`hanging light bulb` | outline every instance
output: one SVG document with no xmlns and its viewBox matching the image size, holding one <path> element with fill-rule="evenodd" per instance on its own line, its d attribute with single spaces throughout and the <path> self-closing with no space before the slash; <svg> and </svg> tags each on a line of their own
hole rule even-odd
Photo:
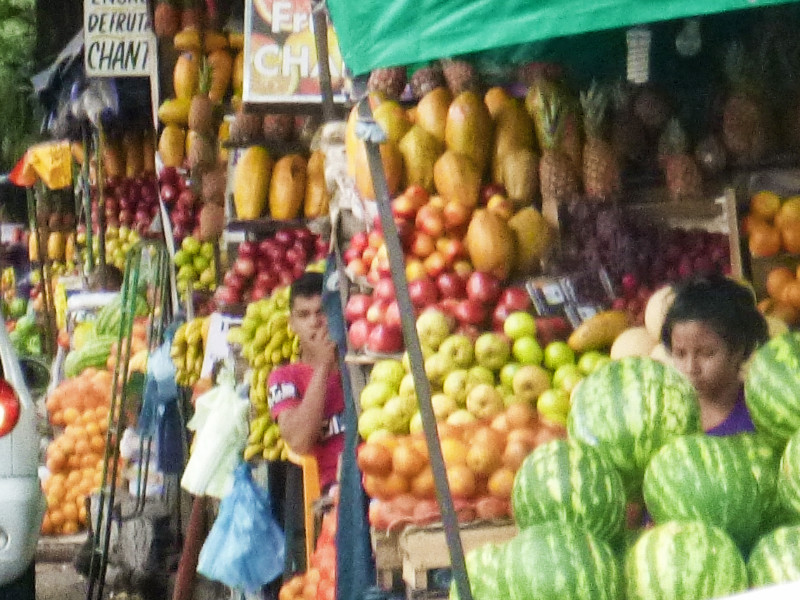
<svg viewBox="0 0 800 600">
<path fill-rule="evenodd" d="M 691 57 L 695 56 L 700 52 L 702 44 L 700 25 L 699 19 L 695 18 L 685 20 L 684 25 L 676 37 L 675 43 L 678 54 L 683 57 Z"/>
<path fill-rule="evenodd" d="M 641 84 L 646 83 L 649 79 L 650 48 L 651 42 L 651 32 L 648 27 L 638 26 L 627 30 L 626 34 L 627 46 L 627 78 L 629 82 L 636 84 Z"/>
</svg>

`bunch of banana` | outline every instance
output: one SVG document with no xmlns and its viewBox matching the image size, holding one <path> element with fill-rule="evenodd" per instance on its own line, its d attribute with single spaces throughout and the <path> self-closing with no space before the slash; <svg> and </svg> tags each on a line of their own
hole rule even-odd
<svg viewBox="0 0 800 600">
<path fill-rule="evenodd" d="M 200 377 L 204 356 L 204 341 L 203 330 L 208 318 L 197 318 L 181 325 L 176 331 L 172 344 L 170 354 L 176 369 L 176 382 L 180 385 L 188 387 L 194 385 Z"/>
<path fill-rule="evenodd" d="M 244 453 L 244 459 L 248 461 L 262 459 L 269 461 L 288 460 L 288 447 L 280 435 L 278 424 L 273 421 L 267 412 L 253 419 L 250 423 L 250 433 Z"/>
</svg>

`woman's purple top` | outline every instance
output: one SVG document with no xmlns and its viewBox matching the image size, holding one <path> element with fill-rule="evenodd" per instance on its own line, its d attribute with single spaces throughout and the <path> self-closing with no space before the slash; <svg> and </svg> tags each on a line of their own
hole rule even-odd
<svg viewBox="0 0 800 600">
<path fill-rule="evenodd" d="M 741 388 L 738 400 L 726 419 L 721 423 L 705 432 L 709 435 L 716 436 L 727 436 L 745 432 L 753 432 L 755 428 L 746 405 L 744 397 L 744 390 Z"/>
</svg>

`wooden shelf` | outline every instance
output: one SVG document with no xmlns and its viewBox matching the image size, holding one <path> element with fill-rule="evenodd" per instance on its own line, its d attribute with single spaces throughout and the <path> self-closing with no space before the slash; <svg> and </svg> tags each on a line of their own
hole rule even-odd
<svg viewBox="0 0 800 600">
<path fill-rule="evenodd" d="M 268 235 L 273 234 L 280 230 L 285 229 L 301 228 L 307 226 L 310 221 L 306 219 L 280 220 L 266 217 L 252 220 L 238 219 L 232 219 L 227 222 L 225 229 L 231 232 L 241 232 L 250 233 L 258 235 Z"/>
</svg>

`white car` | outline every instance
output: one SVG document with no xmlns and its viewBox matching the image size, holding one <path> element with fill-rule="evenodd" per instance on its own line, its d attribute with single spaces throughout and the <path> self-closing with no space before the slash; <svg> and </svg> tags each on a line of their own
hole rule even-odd
<svg viewBox="0 0 800 600">
<path fill-rule="evenodd" d="M 38 457 L 39 441 L 36 410 L 23 374 L 23 369 L 12 347 L 3 321 L 0 316 L 0 600 L 35 600 L 35 578 L 34 557 L 46 504 L 38 476 Z"/>
</svg>

